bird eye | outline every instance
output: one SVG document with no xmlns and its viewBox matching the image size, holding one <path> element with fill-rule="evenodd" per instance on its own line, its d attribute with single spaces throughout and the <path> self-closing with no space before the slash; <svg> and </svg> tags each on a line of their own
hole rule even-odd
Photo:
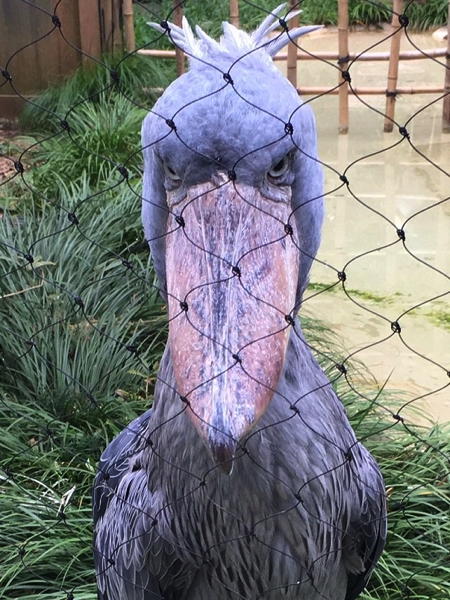
<svg viewBox="0 0 450 600">
<path fill-rule="evenodd" d="M 288 169 L 290 163 L 288 154 L 281 159 L 281 160 L 271 167 L 271 168 L 268 172 L 268 176 L 274 179 L 277 179 L 284 175 Z"/>
<path fill-rule="evenodd" d="M 174 169 L 171 167 L 166 163 L 164 163 L 164 171 L 167 178 L 173 182 L 179 182 L 182 180 L 181 179 Z"/>
</svg>

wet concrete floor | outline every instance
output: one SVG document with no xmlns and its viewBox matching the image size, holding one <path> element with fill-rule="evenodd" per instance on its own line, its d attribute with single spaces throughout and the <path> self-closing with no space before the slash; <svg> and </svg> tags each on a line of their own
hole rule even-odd
<svg viewBox="0 0 450 600">
<path fill-rule="evenodd" d="M 306 313 L 320 317 L 332 326 L 342 339 L 347 353 L 354 353 L 370 370 L 380 387 L 389 378 L 388 387 L 406 394 L 407 399 L 417 399 L 417 404 L 429 410 L 432 418 L 442 422 L 450 419 L 450 236 L 450 135 L 441 133 L 442 100 L 427 106 L 438 98 L 438 94 L 401 95 L 397 100 L 395 118 L 399 125 L 407 125 L 411 144 L 399 134 L 396 126 L 393 133 L 383 133 L 384 118 L 369 107 L 384 113 L 386 96 L 350 97 L 350 127 L 348 135 L 338 134 L 338 97 L 329 95 L 316 99 L 306 96 L 316 115 L 321 160 L 325 163 L 326 215 L 322 245 L 311 275 L 311 285 L 304 307 Z M 427 59 L 401 62 L 399 74 L 399 87 L 444 85 L 445 67 Z M 335 86 L 339 75 L 333 65 L 315 61 L 298 61 L 298 86 Z M 352 81 L 356 87 L 386 87 L 388 66 L 386 62 L 357 62 L 350 67 Z M 337 32 L 328 30 L 302 38 L 301 45 L 311 52 L 337 49 Z M 380 32 L 357 32 L 350 36 L 350 52 L 361 51 L 386 38 L 391 33 L 388 29 Z M 427 34 L 412 34 L 412 41 L 423 49 L 444 47 L 445 43 Z M 325 285 L 337 282 L 337 272 L 345 269 L 347 277 L 345 287 L 350 298 L 344 292 L 341 284 L 315 296 Z M 342 172 L 350 165 L 346 173 L 353 195 L 343 186 L 334 170 Z M 371 51 L 389 50 L 389 41 L 384 41 Z M 401 333 L 394 333 L 390 327 L 393 322 L 399 322 Z M 405 231 L 405 247 L 397 234 L 397 228 Z M 401 50 L 414 49 L 404 37 Z"/>
</svg>

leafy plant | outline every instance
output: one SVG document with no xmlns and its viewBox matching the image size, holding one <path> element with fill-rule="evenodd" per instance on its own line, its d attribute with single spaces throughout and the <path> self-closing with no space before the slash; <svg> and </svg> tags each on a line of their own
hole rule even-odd
<svg viewBox="0 0 450 600">
<path fill-rule="evenodd" d="M 120 167 L 125 166 L 131 179 L 138 177 L 141 171 L 140 130 L 146 112 L 134 106 L 125 98 L 119 95 L 108 101 L 98 102 L 82 102 L 67 113 L 67 127 L 49 138 L 38 135 L 34 138 L 29 138 L 29 143 L 32 148 L 30 153 L 32 168 L 29 176 L 25 175 L 25 180 L 31 188 L 36 190 L 46 198 L 59 200 L 62 191 L 71 181 L 81 181 L 84 177 L 94 192 L 114 185 L 124 177 Z M 30 162 L 26 152 L 23 156 L 24 162 Z"/>
<path fill-rule="evenodd" d="M 131 104 L 136 103 L 149 110 L 160 93 L 175 77 L 175 67 L 172 61 L 163 62 L 136 55 L 129 55 L 120 60 L 107 56 L 103 58 L 103 64 L 96 64 L 89 68 L 85 67 L 79 69 L 69 78 L 42 93 L 33 103 L 27 103 L 20 120 L 21 126 L 26 130 L 34 132 L 53 132 L 61 130 L 61 120 L 66 119 L 68 112 L 72 111 L 73 107 L 84 102 L 90 105 L 113 101 L 120 95 L 129 99 Z"/>
</svg>

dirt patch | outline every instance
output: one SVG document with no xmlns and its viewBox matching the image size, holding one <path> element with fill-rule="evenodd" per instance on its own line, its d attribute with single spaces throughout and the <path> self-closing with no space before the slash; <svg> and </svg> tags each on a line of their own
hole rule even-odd
<svg viewBox="0 0 450 600">
<path fill-rule="evenodd" d="M 15 120 L 0 119 L 0 184 L 7 179 L 14 175 L 16 172 L 14 165 L 15 151 L 11 149 L 11 142 L 19 134 L 18 126 L 18 122 Z"/>
</svg>

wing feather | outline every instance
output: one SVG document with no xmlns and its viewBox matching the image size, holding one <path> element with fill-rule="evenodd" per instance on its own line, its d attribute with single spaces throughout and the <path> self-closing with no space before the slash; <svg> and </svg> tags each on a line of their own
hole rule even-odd
<svg viewBox="0 0 450 600">
<path fill-rule="evenodd" d="M 150 543 L 151 519 L 147 511 L 151 494 L 148 489 L 147 473 L 139 463 L 139 457 L 143 444 L 143 437 L 152 413 L 151 409 L 126 427 L 109 445 L 101 456 L 94 484 L 93 499 L 93 512 L 95 528 L 94 541 L 94 559 L 97 575 L 99 600 L 163 600 L 156 577 L 150 571 L 147 558 Z"/>
<path fill-rule="evenodd" d="M 357 492 L 358 501 L 354 505 L 348 529 L 343 539 L 344 559 L 348 574 L 347 590 L 345 600 L 355 600 L 366 587 L 385 546 L 387 531 L 386 500 L 384 483 L 378 467 L 374 460 L 368 452 L 364 452 L 366 456 L 364 478 L 358 477 L 359 485 Z"/>
</svg>

